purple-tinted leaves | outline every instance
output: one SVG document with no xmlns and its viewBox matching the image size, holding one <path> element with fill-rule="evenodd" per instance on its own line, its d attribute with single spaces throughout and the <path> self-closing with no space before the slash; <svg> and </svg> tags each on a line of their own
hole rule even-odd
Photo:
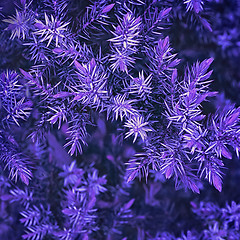
<svg viewBox="0 0 240 240">
<path fill-rule="evenodd" d="M 31 11 L 18 11 L 16 8 L 16 12 L 15 16 L 11 16 L 10 18 L 2 20 L 10 25 L 8 25 L 7 29 L 11 31 L 11 39 L 20 38 L 24 40 L 25 40 L 25 38 L 29 37 L 30 30 L 33 26 L 34 17 Z"/>
<path fill-rule="evenodd" d="M 166 35 L 165 28 L 171 24 L 171 19 L 166 19 L 171 8 L 163 9 L 164 6 L 175 5 L 174 1 L 146 1 L 136 0 L 113 2 L 97 1 L 92 5 L 87 4 L 77 15 L 77 19 L 71 20 L 71 30 L 58 28 L 66 23 L 65 13 L 59 15 L 58 6 L 63 3 L 72 9 L 72 2 L 45 0 L 42 6 L 53 3 L 46 11 L 47 15 L 52 13 L 54 17 L 45 15 L 34 8 L 34 15 L 38 20 L 30 31 L 31 37 L 26 40 L 31 48 L 30 60 L 26 65 L 32 70 L 28 73 L 21 69 L 20 84 L 13 81 L 7 85 L 15 87 L 5 88 L 5 78 L 0 78 L 0 116 L 12 119 L 17 123 L 18 119 L 13 113 L 25 106 L 31 107 L 31 101 L 34 105 L 33 116 L 24 128 L 9 128 L 13 132 L 35 127 L 45 136 L 50 124 L 57 124 L 62 131 L 51 129 L 61 143 L 63 134 L 67 136 L 67 145 L 70 155 L 83 151 L 82 147 L 87 141 L 87 130 L 91 131 L 98 140 L 90 139 L 90 144 L 101 143 L 101 147 L 107 147 L 108 143 L 106 132 L 86 125 L 93 121 L 97 124 L 99 116 L 104 118 L 105 113 L 99 115 L 99 106 L 116 120 L 114 127 L 126 127 L 126 137 L 131 137 L 137 149 L 142 149 L 145 153 L 129 161 L 127 170 L 128 182 L 138 176 L 147 176 L 151 172 L 150 187 L 153 180 L 157 186 L 148 194 L 154 196 L 155 191 L 166 184 L 159 184 L 159 180 L 172 179 L 176 180 L 176 188 L 186 187 L 199 194 L 198 180 L 194 174 L 199 166 L 199 176 L 207 179 L 220 192 L 222 187 L 221 170 L 223 164 L 219 158 L 232 158 L 230 149 L 232 145 L 238 154 L 239 144 L 239 110 L 229 109 L 225 111 L 220 109 L 214 117 L 202 115 L 208 112 L 201 105 L 207 98 L 216 95 L 208 89 L 212 72 L 208 70 L 212 59 L 196 63 L 185 72 L 179 71 L 179 77 L 175 68 L 179 61 L 171 48 L 170 39 Z M 114 239 L 118 238 L 107 234 L 115 228 L 104 224 L 110 222 L 115 225 L 114 213 L 124 224 L 134 201 L 132 189 L 128 192 L 125 188 L 127 184 L 122 181 L 124 172 L 121 166 L 121 146 L 114 150 L 116 134 L 113 134 L 112 143 L 105 155 L 117 166 L 115 173 L 121 174 L 111 179 L 110 188 L 105 187 L 106 177 L 99 177 L 98 172 L 87 170 L 93 166 L 87 163 L 94 161 L 99 151 L 90 152 L 68 166 L 59 175 L 61 179 L 53 190 L 60 193 L 57 199 L 44 195 L 53 207 L 56 200 L 61 200 L 56 206 L 56 211 L 61 213 L 60 206 L 64 216 L 57 216 L 64 233 L 60 238 L 66 239 L 101 238 Z M 137 224 L 138 238 L 160 239 L 163 235 L 167 239 L 177 239 L 170 234 L 149 232 L 144 222 L 139 225 L 138 221 L 147 217 L 142 213 L 123 232 L 121 237 Z M 50 166 L 48 173 L 52 173 L 51 158 L 58 158 L 49 140 L 43 154 L 34 144 L 33 150 L 40 156 L 41 162 L 33 162 L 44 168 Z M 95 221 L 91 211 L 95 205 L 101 208 L 97 213 L 100 219 L 106 212 L 106 218 L 100 226 L 103 231 L 92 234 L 97 228 L 89 225 Z M 30 239 L 39 237 L 35 232 L 44 232 L 47 227 L 52 228 L 51 224 L 46 227 L 44 222 L 44 226 L 36 226 L 26 231 Z M 28 211 L 24 211 L 24 223 L 37 225 L 33 212 L 32 204 Z M 199 19 L 202 7 L 202 1 L 187 1 Z M 101 158 L 97 159 L 100 172 L 109 169 L 108 163 L 101 164 Z M 48 181 L 42 181 L 43 188 L 52 190 L 52 176 Z M 89 37 L 87 41 L 80 40 L 82 29 L 85 29 Z M 181 22 L 181 8 L 174 8 L 172 14 L 177 14 Z M 118 13 L 108 18 L 107 13 L 113 10 L 114 5 Z M 23 182 L 27 183 L 29 176 L 23 175 L 18 171 Z M 181 56 L 192 55 L 191 50 L 186 48 Z M 119 19 L 118 23 L 107 25 L 107 20 Z M 31 149 L 20 139 L 20 148 Z M 41 201 L 42 193 L 37 193 L 37 203 Z M 182 239 L 195 238 L 190 235 L 186 236 L 182 233 Z M 66 197 L 62 196 L 61 185 L 66 191 Z M 27 97 L 19 94 L 25 94 L 25 84 L 28 88 Z M 27 46 L 23 57 L 29 57 Z M 107 189 L 111 190 L 109 194 L 100 195 Z M 0 132 L 7 133 L 6 128 L 1 127 Z M 233 221 L 223 226 L 233 227 Z M 13 92 L 16 97 L 6 100 Z M 166 118 L 174 124 L 168 126 Z M 99 45 L 104 46 L 100 55 Z M 77 163 L 82 165 L 83 169 L 77 168 Z M 16 198 L 22 194 L 19 190 L 16 194 Z M 136 4 L 142 4 L 141 8 L 136 8 Z M 184 35 L 181 43 L 186 44 Z M 219 229 L 222 229 L 221 219 L 219 223 Z M 6 195 L 1 199 L 10 200 Z M 141 14 L 143 21 L 136 14 Z M 35 187 L 35 180 L 30 187 Z M 134 231 L 130 238 L 135 238 Z M 203 234 L 199 233 L 200 238 L 204 238 Z M 157 130 L 152 131 L 151 125 Z M 106 131 L 112 130 L 111 125 Z M 104 42 L 110 37 L 110 42 Z M 47 239 L 53 236 L 43 236 Z M 20 40 L 16 44 L 23 44 Z M 69 121 L 61 127 L 62 123 Z M 167 114 L 163 114 L 167 108 Z M 34 58 L 37 54 L 41 56 Z M 42 162 L 47 160 L 48 164 Z"/>
<path fill-rule="evenodd" d="M 22 211 L 20 214 L 22 215 L 22 219 L 21 217 L 20 222 L 24 224 L 24 226 L 30 226 L 34 225 L 39 224 L 40 219 L 41 217 L 41 213 L 39 209 L 37 208 L 39 207 L 33 206 L 33 208 L 30 208 L 25 211 Z"/>
<path fill-rule="evenodd" d="M 62 210 L 62 213 L 69 216 L 73 215 L 75 212 L 75 210 L 73 209 L 66 208 Z"/>
<path fill-rule="evenodd" d="M 33 80 L 33 76 L 31 74 L 20 68 L 21 69 L 19 69 L 23 76 L 28 80 Z"/>
<path fill-rule="evenodd" d="M 84 130 L 80 129 L 79 129 L 75 131 L 69 131 L 69 132 L 71 135 L 72 136 L 67 139 L 71 140 L 65 144 L 64 147 L 66 147 L 70 146 L 70 148 L 68 152 L 71 156 L 78 153 L 82 154 L 82 144 L 86 145 L 85 138 L 86 134 Z"/>
<path fill-rule="evenodd" d="M 165 9 L 160 12 L 161 19 L 162 18 L 163 18 L 167 17 L 171 10 L 172 10 L 171 6 L 170 8 Z"/>
<path fill-rule="evenodd" d="M 102 11 L 103 15 L 105 13 L 109 13 L 107 12 L 111 11 L 112 7 L 113 8 L 115 4 L 110 4 L 106 6 L 105 6 Z"/>
<path fill-rule="evenodd" d="M 91 34 L 91 30 L 95 30 L 100 31 L 103 29 L 105 30 L 105 26 L 109 25 L 111 22 L 106 20 L 110 18 L 107 15 L 108 12 L 113 8 L 115 4 L 111 4 L 103 6 L 99 3 L 98 2 L 94 2 L 93 4 L 87 7 L 87 11 L 85 13 L 82 17 L 81 22 L 82 22 L 81 31 L 83 33 L 81 36 L 86 39 L 89 39 Z"/>
<path fill-rule="evenodd" d="M 58 129 L 60 129 L 61 126 L 63 121 L 67 121 L 66 115 L 66 111 L 65 111 L 63 106 L 61 107 L 53 108 L 49 106 L 48 108 L 53 112 L 53 116 L 48 119 L 48 120 L 51 124 L 55 124 L 58 120 L 59 121 L 58 125 Z"/>
<path fill-rule="evenodd" d="M 76 161 L 73 161 L 69 166 L 65 165 L 63 167 L 63 171 L 58 175 L 63 178 L 64 178 L 64 186 L 67 186 L 74 185 L 79 182 L 79 183 L 82 182 L 82 178 L 84 173 L 84 170 L 77 167 L 76 165 Z"/>
<path fill-rule="evenodd" d="M 26 158 L 25 158 L 20 154 L 15 154 L 11 156 L 7 156 L 7 155 L 2 158 L 3 161 L 6 162 L 6 167 L 4 167 L 9 169 L 9 177 L 13 180 L 17 181 L 18 177 L 22 180 L 21 181 L 27 185 L 28 185 L 32 177 L 32 173 L 28 167 L 28 162 Z"/>
<path fill-rule="evenodd" d="M 226 208 L 220 209 L 222 210 L 222 214 L 224 218 L 225 220 L 226 218 L 226 223 L 224 224 L 228 225 L 229 228 L 230 226 L 230 225 L 234 223 L 234 227 L 236 231 L 239 231 L 240 219 L 240 205 L 233 201 L 232 200 L 231 205 L 226 203 Z"/>
<path fill-rule="evenodd" d="M 170 57 L 169 55 L 169 62 L 167 66 L 168 67 L 164 69 L 169 69 L 170 71 L 172 67 L 173 68 L 177 66 L 180 62 L 181 60 L 180 59 L 176 59 L 172 60 L 172 57 L 173 59 L 176 55 L 175 54 Z"/>
<path fill-rule="evenodd" d="M 39 240 L 44 238 L 47 234 L 51 233 L 51 230 L 52 232 L 54 228 L 55 227 L 50 224 L 42 224 L 38 225 L 30 226 L 27 228 L 26 234 L 23 235 L 22 238 L 25 239 Z"/>
<path fill-rule="evenodd" d="M 29 181 L 32 177 L 30 170 L 29 172 L 27 171 L 23 171 L 25 172 L 21 171 L 19 174 L 19 176 L 23 183 L 26 183 L 24 184 L 29 185 Z"/>
<path fill-rule="evenodd" d="M 171 81 L 172 85 L 175 85 L 175 83 L 177 79 L 177 69 L 174 69 L 171 77 Z"/>
<path fill-rule="evenodd" d="M 222 191 L 222 181 L 221 177 L 217 174 L 216 173 L 212 173 L 212 181 L 215 188 L 220 192 Z"/>
<path fill-rule="evenodd" d="M 212 97 L 216 95 L 216 92 L 209 92 L 208 89 L 209 84 L 211 81 L 207 79 L 211 76 L 211 71 L 207 72 L 208 69 L 213 60 L 212 58 L 204 60 L 200 63 L 198 62 L 191 67 L 193 68 L 187 68 L 183 80 L 179 86 L 177 86 L 177 89 L 172 89 L 169 91 L 169 86 L 166 86 L 166 90 L 171 94 L 171 104 L 169 100 L 165 102 L 167 110 L 166 114 L 169 121 L 174 123 L 184 130 L 188 127 L 197 125 L 196 121 L 201 121 L 204 117 L 200 104 L 208 97 Z M 171 81 L 171 85 L 176 85 L 175 80 L 176 76 L 175 69 L 172 74 Z M 160 44 L 165 47 L 167 43 L 166 39 Z M 173 101 L 174 98 L 179 99 L 177 102 Z M 176 98 L 175 94 L 179 94 L 180 95 Z"/>
<path fill-rule="evenodd" d="M 64 52 L 64 50 L 60 48 L 54 48 L 52 51 L 56 54 L 60 54 Z"/>
<path fill-rule="evenodd" d="M 196 183 L 195 183 L 192 181 L 188 181 L 188 185 L 191 190 L 195 193 L 200 194 L 200 192 L 199 188 Z"/>
<path fill-rule="evenodd" d="M 128 128 L 129 128 L 129 130 L 126 135 L 125 138 L 127 138 L 131 136 L 132 135 L 134 135 L 134 139 L 133 142 L 135 142 L 138 136 L 139 135 L 142 139 L 144 142 L 147 138 L 147 132 L 149 132 L 153 130 L 148 126 L 149 124 L 148 122 L 144 122 L 144 120 L 142 116 L 137 115 L 137 116 L 130 117 L 127 121 L 124 126 Z"/>
<path fill-rule="evenodd" d="M 209 129 L 211 129 L 213 136 L 216 135 L 215 140 L 216 141 L 212 141 L 211 147 L 219 157 L 224 156 L 225 158 L 232 159 L 232 155 L 231 153 L 226 146 L 232 146 L 235 150 L 238 156 L 239 142 L 239 133 L 238 126 L 239 112 L 239 108 L 235 110 L 234 106 L 230 105 L 226 105 L 221 109 L 217 110 L 216 114 L 211 118 L 211 120 L 208 125 Z"/>
<path fill-rule="evenodd" d="M 198 84 L 198 83 L 204 86 L 206 83 L 206 85 L 209 84 L 209 81 L 206 81 L 210 76 L 212 72 L 212 71 L 207 72 L 208 69 L 212 63 L 214 59 L 212 58 L 210 58 L 205 60 L 200 63 L 198 62 L 192 67 L 191 72 L 192 78 L 193 76 L 192 84 Z"/>
<path fill-rule="evenodd" d="M 122 209 L 124 211 L 129 210 L 131 208 L 135 201 L 135 199 L 131 199 L 130 201 L 125 204 L 124 205 Z"/>
<path fill-rule="evenodd" d="M 205 73 L 208 69 L 214 60 L 214 58 L 210 58 L 205 60 L 200 64 L 201 73 Z"/>
<path fill-rule="evenodd" d="M 137 78 L 132 78 L 132 83 L 131 81 L 129 88 L 128 86 L 129 93 L 134 94 L 138 94 L 140 98 L 144 98 L 144 97 L 149 95 L 150 93 L 151 95 L 151 89 L 152 91 L 151 85 L 152 75 L 147 76 L 147 78 L 145 78 L 143 71 L 141 72 L 139 72 L 139 77 Z"/>
<path fill-rule="evenodd" d="M 135 156 L 126 163 L 127 167 L 127 182 L 129 182 L 133 180 L 138 176 L 140 180 L 144 176 L 147 182 L 147 179 L 149 171 L 149 167 L 147 163 L 147 154 L 136 154 Z"/>
<path fill-rule="evenodd" d="M 201 127 L 199 126 L 197 127 L 191 131 L 186 129 L 186 134 L 183 135 L 183 138 L 185 142 L 186 142 L 185 147 L 190 149 L 191 154 L 194 154 L 196 150 L 199 151 L 201 151 L 206 148 L 206 143 L 207 143 L 205 139 L 206 136 L 208 132 L 209 131 L 205 130 L 203 131 Z"/>
<path fill-rule="evenodd" d="M 168 166 L 166 169 L 165 174 L 166 179 L 170 179 L 172 177 L 173 171 L 174 170 L 172 166 Z"/>
<path fill-rule="evenodd" d="M 131 171 L 128 176 L 127 180 L 127 184 L 128 183 L 132 181 L 137 177 L 138 173 L 137 171 Z"/>
<path fill-rule="evenodd" d="M 95 205 L 96 199 L 95 195 L 90 192 L 86 190 L 91 187 L 88 185 L 87 181 L 83 181 L 78 183 L 79 184 L 80 184 L 78 188 L 75 187 L 71 188 L 71 190 L 67 192 L 67 199 L 68 197 L 67 205 L 62 211 L 63 214 L 67 215 L 70 220 L 70 225 L 72 229 L 72 230 L 77 231 L 83 232 L 91 226 L 93 227 L 95 223 L 95 219 L 96 217 L 94 213 L 96 212 L 96 209 L 93 209 L 94 205 Z"/>
<path fill-rule="evenodd" d="M 201 17 L 199 18 L 201 22 L 206 29 L 211 32 L 213 31 L 211 26 L 209 22 L 208 23 L 207 19 Z"/>
<path fill-rule="evenodd" d="M 155 69 L 155 71 L 158 71 L 158 74 L 164 76 L 164 71 L 172 71 L 180 61 L 177 59 L 176 58 L 176 54 L 173 54 L 171 53 L 172 49 L 170 46 L 169 37 L 165 37 L 164 39 L 160 38 L 158 41 L 157 45 L 151 50 L 147 50 L 147 56 L 148 56 L 150 60 L 152 65 L 151 68 Z M 167 88 L 167 87 L 168 86 L 164 87 Z"/>
<path fill-rule="evenodd" d="M 187 6 L 187 11 L 192 10 L 197 14 L 201 11 L 203 10 L 203 6 L 201 5 L 203 5 L 203 1 L 201 0 L 185 0 L 184 2 Z"/>
<path fill-rule="evenodd" d="M 119 19 L 119 25 L 115 28 L 115 32 L 111 32 L 113 33 L 115 37 L 108 40 L 112 43 L 112 54 L 110 59 L 113 63 L 112 62 L 111 68 L 112 68 L 114 72 L 116 69 L 120 69 L 120 71 L 124 71 L 124 72 L 128 73 L 128 67 L 133 65 L 131 64 L 135 62 L 135 59 L 131 56 L 137 52 L 137 47 L 139 43 L 139 35 L 140 33 L 141 17 L 135 18 L 132 13 L 128 13 L 124 15 L 123 19 Z"/>
<path fill-rule="evenodd" d="M 161 58 L 158 60 L 162 59 L 167 56 L 168 52 L 172 50 L 171 49 L 169 46 L 169 38 L 167 35 L 167 37 L 163 39 L 159 39 L 158 44 L 158 46 L 156 50 L 157 53 L 159 58 Z"/>
<path fill-rule="evenodd" d="M 192 118 L 193 121 L 201 121 L 207 116 L 203 115 L 199 115 L 197 116 Z"/>
<path fill-rule="evenodd" d="M 180 151 L 176 150 L 175 149 L 176 152 L 168 146 L 167 145 L 164 147 L 169 148 L 169 149 L 163 152 L 162 157 L 161 156 L 162 161 L 160 164 L 160 171 L 165 175 L 166 179 L 168 179 L 172 177 L 174 177 L 175 181 L 175 187 L 178 188 L 182 186 L 182 187 L 191 189 L 194 192 L 198 193 L 200 192 L 199 188 L 196 183 L 197 177 L 192 173 L 192 169 L 188 165 L 188 161 L 190 162 L 193 161 L 188 156 L 189 160 L 184 163 L 184 159 L 187 158 L 186 154 L 184 158 Z"/>
<path fill-rule="evenodd" d="M 149 36 L 150 35 L 155 35 L 157 39 L 160 36 L 162 36 L 162 30 L 165 26 L 165 19 L 167 20 L 168 15 L 169 17 L 169 12 L 170 12 L 172 8 L 171 7 L 166 9 L 161 10 L 156 7 L 153 12 L 152 10 L 151 12 L 151 8 L 147 9 L 147 10 L 144 15 L 144 22 L 146 23 L 145 28 L 146 28 L 145 31 L 147 31 L 143 34 L 147 35 L 147 39 Z"/>
<path fill-rule="evenodd" d="M 11 202 L 19 202 L 24 205 L 27 210 L 31 202 L 33 202 L 33 191 L 30 191 L 30 190 L 26 188 L 23 190 L 22 190 L 18 188 L 10 190 L 10 193 L 12 196 Z"/>
<path fill-rule="evenodd" d="M 240 113 L 240 108 L 235 109 L 228 117 L 227 116 L 225 123 L 226 121 L 226 126 L 229 126 L 235 124 L 239 117 Z"/>
<path fill-rule="evenodd" d="M 98 171 L 95 169 L 94 169 L 89 173 L 88 174 L 88 186 L 89 184 L 88 190 L 90 195 L 94 195 L 94 196 L 98 195 L 103 192 L 107 191 L 107 189 L 102 185 L 105 185 L 107 182 L 106 177 L 105 175 L 100 177 L 98 175 Z"/>
<path fill-rule="evenodd" d="M 200 177 L 203 177 L 201 176 L 205 175 L 205 178 L 210 182 L 208 183 L 213 184 L 216 189 L 221 192 L 222 188 L 222 181 L 221 177 L 222 173 L 220 169 L 221 168 L 224 166 L 223 162 L 215 157 L 211 156 L 210 155 L 209 159 L 202 157 L 199 159 L 200 163 L 199 171 L 201 171 Z"/>
<path fill-rule="evenodd" d="M 202 103 L 207 97 L 212 97 L 217 95 L 217 92 L 209 92 L 202 94 L 198 96 L 195 102 L 197 105 Z"/>
<path fill-rule="evenodd" d="M 232 155 L 231 152 L 227 149 L 228 148 L 223 145 L 221 146 L 220 155 L 222 154 L 225 158 L 230 159 L 232 159 Z"/>
<path fill-rule="evenodd" d="M 55 42 L 55 47 L 59 47 L 59 43 L 62 43 L 64 38 L 66 35 L 67 31 L 67 27 L 69 24 L 69 22 L 67 22 L 59 21 L 57 17 L 54 17 L 52 14 L 49 18 L 45 11 L 45 16 L 44 14 L 45 20 L 45 24 L 40 21 L 41 20 L 36 19 L 35 27 L 37 28 L 37 31 L 34 32 L 34 35 L 38 36 L 41 38 L 41 42 L 47 42 L 46 47 L 49 47 L 52 42 Z"/>
<path fill-rule="evenodd" d="M 73 94 L 69 92 L 65 92 L 63 91 L 58 93 L 54 95 L 53 94 L 53 98 L 57 99 L 66 98 L 72 96 Z"/>
<path fill-rule="evenodd" d="M 70 136 L 67 138 L 68 142 L 64 145 L 64 147 L 68 147 L 69 146 L 70 148 L 68 152 L 71 156 L 78 153 L 82 154 L 82 145 L 87 145 L 86 140 L 87 134 L 86 127 L 86 123 L 82 122 L 84 120 L 82 119 L 81 118 L 81 114 L 80 116 L 76 115 L 75 118 L 68 124 L 70 125 L 68 129 L 67 134 Z"/>
<path fill-rule="evenodd" d="M 73 86 L 71 90 L 75 96 L 73 100 L 74 101 L 80 101 L 85 105 L 90 105 L 98 109 L 101 105 L 101 109 L 103 109 L 105 101 L 109 98 L 107 88 L 106 90 L 107 84 L 107 73 L 104 71 L 102 66 L 97 65 L 97 64 L 94 58 L 93 58 L 86 64 L 81 64 L 77 61 L 74 61 L 75 67 L 76 67 L 78 71 L 77 72 L 80 83 L 75 86 Z"/>
<path fill-rule="evenodd" d="M 26 96 L 29 97 L 27 92 L 25 91 L 27 90 L 23 84 L 21 84 L 22 80 L 16 73 L 16 72 L 7 70 L 9 71 L 3 72 L 0 76 L 0 96 L 1 106 L 0 108 L 2 121 L 6 122 L 8 125 L 14 123 L 19 126 L 20 126 L 20 120 L 26 120 L 29 116 L 31 112 L 32 106 L 32 101 L 28 99 L 27 101 Z M 23 70 L 23 73 L 27 76 L 25 77 L 30 78 L 29 74 Z"/>
<path fill-rule="evenodd" d="M 74 99 L 73 97 L 73 101 L 77 101 L 82 100 L 86 97 L 86 94 L 82 92 L 78 92 L 77 94 L 76 92 Z"/>
<path fill-rule="evenodd" d="M 20 1 L 23 6 L 25 6 L 26 2 L 26 0 L 22 0 Z"/>
<path fill-rule="evenodd" d="M 42 30 L 43 29 L 47 27 L 40 21 L 37 22 L 33 25 L 38 29 Z"/>
<path fill-rule="evenodd" d="M 12 119 L 16 124 L 16 125 L 20 126 L 19 121 L 20 120 L 25 120 L 30 116 L 32 103 L 33 102 L 29 101 L 25 102 L 25 98 L 23 98 L 18 101 L 15 99 L 14 98 L 15 102 L 13 106 L 6 111 L 8 112 L 7 119 Z"/>
<path fill-rule="evenodd" d="M 202 75 L 200 80 L 203 82 L 204 81 L 208 79 L 209 79 L 212 74 L 213 70 L 210 71 L 206 73 L 207 74 Z"/>
<path fill-rule="evenodd" d="M 132 199 L 129 201 L 120 208 L 116 215 L 116 221 L 117 225 L 125 224 L 129 223 L 129 222 L 133 216 L 133 214 L 130 208 L 131 208 L 131 207 L 134 203 L 135 199 Z M 114 227 L 116 228 L 118 226 Z M 115 229 L 113 230 L 117 231 Z"/>
<path fill-rule="evenodd" d="M 84 74 L 86 74 L 86 68 L 85 68 L 76 60 L 75 59 L 74 64 L 75 66 L 79 72 L 79 73 L 83 75 Z"/>
<path fill-rule="evenodd" d="M 128 51 L 125 50 L 121 51 L 117 48 L 112 50 L 112 54 L 110 60 L 110 61 L 114 62 L 111 65 L 113 72 L 118 69 L 123 72 L 129 73 L 128 72 L 128 67 L 133 67 L 133 63 L 135 63 L 135 58 L 131 57 Z"/>
<path fill-rule="evenodd" d="M 233 236 L 233 239 L 239 239 L 239 234 L 237 233 L 239 230 L 240 209 L 240 205 L 235 202 L 232 202 L 230 206 L 230 204 L 226 204 L 226 207 L 222 208 L 219 207 L 216 203 L 208 202 L 200 202 L 200 204 L 196 204 L 195 202 L 191 202 L 192 207 L 192 211 L 206 223 L 207 221 L 208 225 L 208 230 L 204 230 L 204 240 L 213 239 L 231 239 Z"/>
<path fill-rule="evenodd" d="M 120 116 L 120 118 L 122 122 L 124 117 L 132 118 L 129 116 L 137 116 L 138 114 L 137 110 L 134 108 L 133 108 L 132 104 L 136 101 L 134 100 L 128 100 L 126 99 L 127 95 L 125 94 L 123 95 L 118 95 L 113 98 L 113 101 L 111 105 L 109 106 L 108 111 L 108 115 L 109 117 L 111 110 L 114 114 L 115 118 L 116 121 Z"/>
<path fill-rule="evenodd" d="M 226 239 L 226 238 L 228 234 L 226 229 L 222 229 L 219 223 L 220 222 L 215 221 L 214 220 L 212 224 L 207 227 L 209 227 L 208 229 L 204 231 L 204 239 L 212 239 L 216 238 L 221 239 Z"/>
</svg>

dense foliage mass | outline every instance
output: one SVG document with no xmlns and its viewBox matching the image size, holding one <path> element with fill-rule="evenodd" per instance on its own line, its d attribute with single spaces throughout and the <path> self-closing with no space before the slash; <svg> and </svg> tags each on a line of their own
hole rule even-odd
<svg viewBox="0 0 240 240">
<path fill-rule="evenodd" d="M 21 0 L 14 2 L 0 1 L 0 157 L 1 161 L 0 180 L 0 239 L 26 239 L 30 240 L 51 239 L 74 240 L 81 239 L 134 240 L 209 240 L 240 239 L 240 192 L 235 186 L 240 179 L 239 164 L 240 141 L 239 74 L 238 67 L 240 48 L 240 2 L 236 0 L 95 0 L 38 0 L 34 1 Z"/>
</svg>

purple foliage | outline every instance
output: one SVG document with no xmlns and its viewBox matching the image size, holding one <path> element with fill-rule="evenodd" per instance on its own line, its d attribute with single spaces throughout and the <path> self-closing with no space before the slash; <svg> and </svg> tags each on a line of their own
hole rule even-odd
<svg viewBox="0 0 240 240">
<path fill-rule="evenodd" d="M 0 238 L 7 239 L 21 238 L 29 240 L 59 239 L 66 240 L 88 239 L 189 240 L 240 240 L 240 205 L 229 196 L 223 200 L 232 202 L 221 208 L 222 202 L 216 203 L 200 193 L 219 196 L 228 190 L 229 182 L 224 176 L 239 157 L 240 145 L 240 108 L 226 100 L 220 103 L 221 95 L 216 83 L 219 69 L 214 65 L 218 60 L 216 52 L 226 51 L 240 45 L 238 35 L 239 26 L 235 23 L 231 25 L 231 31 L 219 30 L 220 20 L 210 21 L 222 1 L 186 0 L 182 1 L 130 0 L 93 0 L 89 1 L 61 0 L 27 1 L 20 0 L 8 15 L 5 8 L 0 7 L 0 52 L 7 44 L 14 50 L 14 43 L 22 58 L 3 57 L 0 63 L 0 158 L 2 167 L 0 171 L 0 201 L 1 205 Z M 195 50 L 182 49 L 186 36 L 177 35 L 175 27 L 180 25 L 190 32 L 196 32 L 201 41 L 213 46 L 211 52 L 187 59 Z M 12 236 L 11 230 L 16 230 L 16 236 Z M 237 173 L 233 171 L 234 178 Z"/>
</svg>

